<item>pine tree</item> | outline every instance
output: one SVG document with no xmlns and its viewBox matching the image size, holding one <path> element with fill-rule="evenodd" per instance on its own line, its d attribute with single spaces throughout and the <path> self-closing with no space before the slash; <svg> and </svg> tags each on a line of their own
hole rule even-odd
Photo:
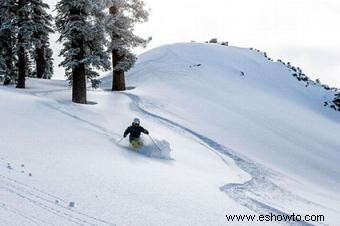
<svg viewBox="0 0 340 226">
<path fill-rule="evenodd" d="M 2 30 L 2 28 L 4 21 L 4 16 L 1 12 L 1 7 L 3 3 L 2 2 L 4 1 L 0 1 L 0 77 L 1 81 L 0 81 L 1 83 L 3 79 L 6 75 L 6 72 L 7 68 L 5 63 L 6 47 L 5 47 L 6 45 L 5 40 L 2 39 L 5 39 L 4 34 Z"/>
<path fill-rule="evenodd" d="M 335 97 L 333 101 L 333 102 L 337 107 L 338 111 L 340 111 L 340 91 L 338 91 L 335 95 Z"/>
<path fill-rule="evenodd" d="M 61 0 L 57 3 L 56 10 L 57 8 L 56 26 L 60 34 L 59 41 L 63 43 L 63 48 L 59 54 L 65 58 L 60 65 L 65 68 L 67 77 L 71 80 L 72 86 L 72 101 L 76 103 L 85 104 L 87 103 L 86 94 L 86 75 L 90 76 L 94 76 L 98 75 L 92 69 L 103 69 L 108 70 L 110 66 L 109 59 L 104 49 L 106 40 L 105 39 L 105 32 L 102 20 L 103 16 L 103 10 L 105 6 L 103 1 L 99 0 L 95 2 L 91 0 Z"/>
<path fill-rule="evenodd" d="M 51 15 L 47 13 L 47 9 L 49 9 L 49 5 L 44 3 L 42 0 L 30 0 L 31 6 L 30 4 L 31 10 L 31 17 L 33 24 L 32 28 L 33 32 L 32 39 L 33 37 L 34 50 L 32 55 L 35 60 L 35 74 L 37 78 L 51 79 L 53 72 L 53 60 L 52 56 L 53 52 L 50 47 L 49 38 L 49 33 L 53 33 L 52 24 L 52 19 L 53 19 Z"/>
<path fill-rule="evenodd" d="M 25 88 L 25 78 L 28 76 L 33 76 L 31 62 L 34 58 L 36 62 L 36 76 L 41 77 L 50 78 L 53 72 L 53 66 L 52 51 L 49 47 L 48 34 L 53 31 L 51 22 L 52 18 L 45 10 L 49 7 L 40 0 L 0 0 L 0 51 L 1 57 L 4 62 L 2 67 L 5 69 L 5 76 L 17 81 L 17 88 Z M 34 43 L 35 50 L 31 50 Z"/>
<path fill-rule="evenodd" d="M 14 81 L 16 78 L 15 68 L 16 66 L 16 58 L 14 48 L 16 44 L 16 39 L 15 35 L 16 27 L 14 21 L 16 10 L 16 0 L 0 0 L 0 61 L 1 69 L 3 72 L 5 78 Z"/>
<path fill-rule="evenodd" d="M 146 45 L 150 39 L 146 40 L 134 34 L 134 26 L 138 23 L 146 22 L 149 14 L 145 7 L 143 0 L 107 0 L 110 7 L 110 14 L 107 19 L 106 24 L 106 29 L 110 36 L 109 50 L 112 54 L 113 79 L 112 90 L 115 91 L 126 90 L 125 81 L 125 77 L 124 73 L 132 67 L 136 61 L 136 56 L 131 51 L 132 48 L 140 46 L 146 46 Z"/>
<path fill-rule="evenodd" d="M 30 19 L 30 4 L 29 0 L 18 0 L 17 7 L 16 23 L 18 28 L 17 33 L 17 41 L 16 50 L 18 58 L 18 73 L 17 88 L 25 88 L 25 79 L 28 75 L 27 68 L 27 64 L 30 62 L 27 62 L 27 50 L 31 49 L 32 39 L 31 41 L 32 33 L 32 22 Z"/>
<path fill-rule="evenodd" d="M 0 84 L 4 78 L 6 74 L 6 68 L 5 61 L 2 54 L 0 54 Z M 0 45 L 0 49 L 2 48 L 1 46 L 1 42 Z"/>
</svg>

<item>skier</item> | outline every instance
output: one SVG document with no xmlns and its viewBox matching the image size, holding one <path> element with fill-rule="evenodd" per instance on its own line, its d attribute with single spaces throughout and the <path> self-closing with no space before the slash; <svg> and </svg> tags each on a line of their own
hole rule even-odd
<svg viewBox="0 0 340 226">
<path fill-rule="evenodd" d="M 141 132 L 142 133 L 149 135 L 149 132 L 141 126 L 140 125 L 140 120 L 137 118 L 135 118 L 132 123 L 132 126 L 130 126 L 125 130 L 124 134 L 124 138 L 127 137 L 128 133 L 129 135 L 130 133 L 129 140 L 133 148 L 138 148 L 142 146 L 143 144 L 143 143 L 140 139 Z"/>
</svg>

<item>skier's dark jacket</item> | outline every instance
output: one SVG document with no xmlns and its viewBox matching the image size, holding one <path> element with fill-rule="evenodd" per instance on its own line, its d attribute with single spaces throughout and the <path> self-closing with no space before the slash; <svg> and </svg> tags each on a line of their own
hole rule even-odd
<svg viewBox="0 0 340 226">
<path fill-rule="evenodd" d="M 133 125 L 129 127 L 125 130 L 124 135 L 125 138 L 128 134 L 130 134 L 129 139 L 131 141 L 135 139 L 139 139 L 140 135 L 142 134 L 140 133 L 149 134 L 149 132 L 141 126 L 139 125 Z"/>
</svg>

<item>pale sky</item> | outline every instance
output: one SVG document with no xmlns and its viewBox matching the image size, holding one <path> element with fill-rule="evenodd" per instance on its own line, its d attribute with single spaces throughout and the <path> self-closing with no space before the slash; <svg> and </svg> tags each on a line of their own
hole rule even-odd
<svg viewBox="0 0 340 226">
<path fill-rule="evenodd" d="M 321 82 L 334 86 L 340 87 L 340 31 L 339 27 L 340 15 L 340 1 L 336 0 L 211 0 L 207 1 L 193 0 L 144 0 L 151 10 L 149 22 L 137 27 L 138 33 L 146 37 L 152 36 L 153 40 L 149 45 L 146 50 L 160 45 L 178 42 L 188 42 L 192 40 L 201 41 L 206 41 L 212 38 L 217 38 L 222 41 L 229 41 L 230 45 L 242 47 L 253 47 L 267 52 L 269 56 L 275 59 L 281 59 L 287 62 L 290 61 L 293 65 L 301 67 L 306 74 L 313 79 L 320 78 Z M 55 78 L 61 78 L 64 73 L 63 69 L 55 68 Z M 55 55 L 59 53 L 60 45 L 53 44 Z M 53 8 L 56 2 L 55 0 L 47 0 Z M 57 38 L 54 34 L 52 42 Z M 138 49 L 138 53 L 145 51 Z"/>
</svg>

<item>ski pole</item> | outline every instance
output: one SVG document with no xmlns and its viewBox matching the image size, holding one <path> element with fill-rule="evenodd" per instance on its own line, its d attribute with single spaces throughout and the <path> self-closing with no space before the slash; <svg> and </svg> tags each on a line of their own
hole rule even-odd
<svg viewBox="0 0 340 226">
<path fill-rule="evenodd" d="M 118 144 L 125 138 L 123 137 L 116 143 Z"/>
<path fill-rule="evenodd" d="M 159 149 L 160 152 L 162 152 L 161 148 L 157 145 L 153 138 L 149 135 L 148 135 L 151 140 L 155 146 Z"/>
</svg>

